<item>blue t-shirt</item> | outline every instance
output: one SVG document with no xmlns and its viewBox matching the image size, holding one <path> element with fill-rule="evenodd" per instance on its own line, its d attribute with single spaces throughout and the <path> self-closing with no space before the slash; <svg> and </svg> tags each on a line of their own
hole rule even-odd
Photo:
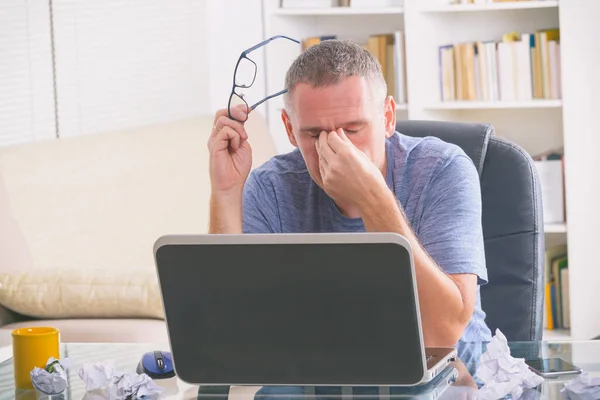
<svg viewBox="0 0 600 400">
<path fill-rule="evenodd" d="M 481 197 L 479 177 L 474 165 L 461 148 L 433 137 L 414 138 L 396 133 L 386 140 L 387 173 L 386 182 L 399 201 L 409 222 L 420 242 L 427 252 L 447 274 L 472 273 L 478 276 L 478 286 L 474 313 L 462 336 L 460 341 L 491 341 L 491 332 L 485 323 L 485 314 L 482 310 L 479 287 L 487 282 L 487 278 L 481 220 Z M 365 227 L 361 218 L 349 218 L 340 213 L 334 202 L 311 178 L 301 153 L 296 149 L 289 153 L 276 156 L 251 172 L 245 185 L 243 196 L 243 233 L 365 232 Z"/>
</svg>

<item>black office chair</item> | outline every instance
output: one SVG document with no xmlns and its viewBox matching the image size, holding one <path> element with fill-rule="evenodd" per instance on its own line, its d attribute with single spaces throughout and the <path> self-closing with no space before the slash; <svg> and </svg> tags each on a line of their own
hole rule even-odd
<svg viewBox="0 0 600 400">
<path fill-rule="evenodd" d="M 498 327 L 506 336 L 509 341 L 536 341 L 542 339 L 545 249 L 541 195 L 537 174 L 531 157 L 519 146 L 494 136 L 492 125 L 482 124 L 431 121 L 398 121 L 396 131 L 406 135 L 416 137 L 434 136 L 461 147 L 474 163 L 479 173 L 482 195 L 484 241 L 489 283 L 481 287 L 482 307 L 487 314 L 486 321 L 493 334 Z"/>
</svg>

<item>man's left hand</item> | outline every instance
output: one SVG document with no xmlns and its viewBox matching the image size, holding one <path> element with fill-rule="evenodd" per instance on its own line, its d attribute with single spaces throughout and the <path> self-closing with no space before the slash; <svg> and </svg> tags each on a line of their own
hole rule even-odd
<svg viewBox="0 0 600 400">
<path fill-rule="evenodd" d="M 341 200 L 352 203 L 359 207 L 369 201 L 373 193 L 387 188 L 386 182 L 379 168 L 361 151 L 349 140 L 342 128 L 336 131 L 328 132 L 322 131 L 316 143 L 316 147 L 319 158 L 319 167 L 324 189 L 334 200 Z"/>
</svg>

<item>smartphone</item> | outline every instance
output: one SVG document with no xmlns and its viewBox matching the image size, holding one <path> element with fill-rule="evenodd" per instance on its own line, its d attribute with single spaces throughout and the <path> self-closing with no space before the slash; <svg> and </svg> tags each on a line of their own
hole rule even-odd
<svg viewBox="0 0 600 400">
<path fill-rule="evenodd" d="M 548 358 L 546 359 L 539 359 L 527 360 L 525 361 L 532 371 L 543 377 L 551 378 L 561 376 L 561 375 L 578 374 L 582 372 L 582 369 L 560 358 Z"/>
</svg>

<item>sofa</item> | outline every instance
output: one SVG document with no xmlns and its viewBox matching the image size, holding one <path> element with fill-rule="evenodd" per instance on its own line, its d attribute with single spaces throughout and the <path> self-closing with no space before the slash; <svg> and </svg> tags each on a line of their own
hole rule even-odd
<svg viewBox="0 0 600 400">
<path fill-rule="evenodd" d="M 0 147 L 0 344 L 10 344 L 10 332 L 18 327 L 47 325 L 59 328 L 62 342 L 134 342 L 167 343 L 167 335 L 152 251 L 155 240 L 163 234 L 207 233 L 210 194 L 207 141 L 213 122 L 212 115 L 110 132 Z M 256 111 L 250 115 L 247 126 L 253 151 L 253 169 L 275 154 L 275 146 L 268 133 L 264 117 Z"/>
</svg>

